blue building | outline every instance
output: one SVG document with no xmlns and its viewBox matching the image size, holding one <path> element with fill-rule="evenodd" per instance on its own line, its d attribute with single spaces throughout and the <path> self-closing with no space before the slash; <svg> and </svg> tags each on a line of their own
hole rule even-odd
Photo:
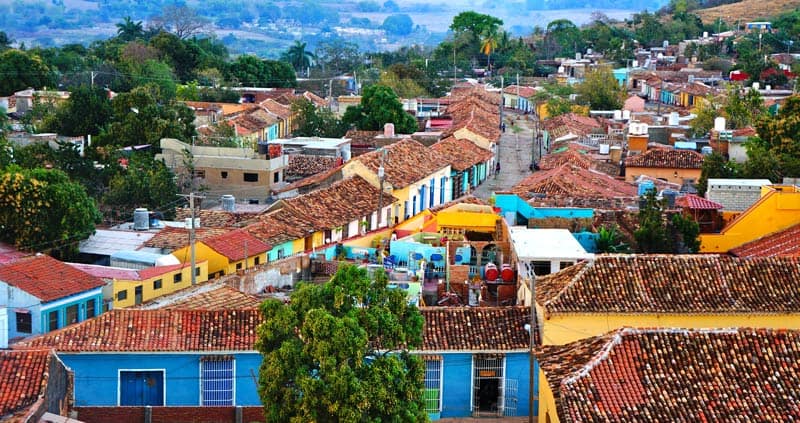
<svg viewBox="0 0 800 423">
<path fill-rule="evenodd" d="M 37 255 L 17 259 L 0 266 L 0 348 L 6 348 L 10 340 L 44 333 L 97 316 L 102 312 L 102 288 L 106 283 L 102 280 L 46 255 Z"/>
<path fill-rule="evenodd" d="M 426 362 L 425 389 L 425 401 L 427 410 L 432 420 L 450 417 L 495 417 L 528 415 L 531 385 L 535 393 L 538 389 L 538 363 L 534 363 L 534 382 L 530 384 L 530 337 L 525 325 L 530 323 L 530 309 L 526 307 L 423 307 L 422 311 L 425 321 L 422 351 L 418 352 Z M 534 410 L 538 410 L 538 404 L 534 404 Z"/>
<path fill-rule="evenodd" d="M 49 347 L 57 349 L 59 358 L 74 372 L 74 407 L 119 406 L 261 406 L 256 381 L 262 356 L 254 348 L 257 335 L 255 328 L 262 321 L 258 309 L 238 310 L 152 310 L 118 309 L 104 314 L 98 318 L 20 343 L 20 347 Z"/>
</svg>

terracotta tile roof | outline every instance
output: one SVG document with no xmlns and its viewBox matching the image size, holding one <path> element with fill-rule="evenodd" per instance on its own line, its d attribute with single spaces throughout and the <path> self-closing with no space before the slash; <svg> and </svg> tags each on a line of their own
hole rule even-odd
<svg viewBox="0 0 800 423">
<path fill-rule="evenodd" d="M 448 166 L 448 160 L 437 152 L 411 139 L 404 139 L 383 148 L 387 151 L 384 161 L 385 180 L 392 185 L 394 189 L 400 189 L 420 180 L 441 169 Z M 379 151 L 374 151 L 351 159 L 360 162 L 376 175 L 380 165 L 383 152 Z"/>
<path fill-rule="evenodd" d="M 591 338 L 563 346 L 542 348 L 539 352 L 539 363 L 554 393 L 560 422 L 602 421 L 609 422 L 651 421 L 792 421 L 800 419 L 798 400 L 800 380 L 797 375 L 797 358 L 800 354 L 800 332 L 795 330 L 743 329 L 712 330 L 656 329 L 634 329 L 626 328 L 604 336 Z"/>
<path fill-rule="evenodd" d="M 789 256 L 800 257 L 800 228 L 800 224 L 766 236 L 733 249 L 729 253 L 735 256 L 743 258 L 762 257 Z"/>
<path fill-rule="evenodd" d="M 540 169 L 545 170 L 555 169 L 565 164 L 570 164 L 585 169 L 591 168 L 593 164 L 591 159 L 583 152 L 569 148 L 559 153 L 544 155 L 539 163 Z"/>
<path fill-rule="evenodd" d="M 720 210 L 724 208 L 721 204 L 706 199 L 693 194 L 687 194 L 676 198 L 675 205 L 679 207 L 683 207 L 695 210 Z"/>
<path fill-rule="evenodd" d="M 433 144 L 430 148 L 439 153 L 448 160 L 453 170 L 460 171 L 470 168 L 474 165 L 485 162 L 491 159 L 493 155 L 491 151 L 479 147 L 469 140 L 461 139 L 457 139 L 451 136 Z"/>
<path fill-rule="evenodd" d="M 443 137 L 448 137 L 454 134 L 455 132 L 465 128 L 470 131 L 483 137 L 493 142 L 500 142 L 501 132 L 499 128 L 499 118 L 495 119 L 489 119 L 476 115 L 472 115 L 464 119 L 456 119 L 451 127 L 444 131 Z"/>
<path fill-rule="evenodd" d="M 183 309 L 188 310 L 238 310 L 258 308 L 261 302 L 259 298 L 242 292 L 220 282 L 207 282 L 183 289 L 136 306 L 136 308 L 150 310 L 154 309 L 171 310 Z"/>
<path fill-rule="evenodd" d="M 265 214 L 259 217 L 259 222 L 249 225 L 245 228 L 250 234 L 264 242 L 273 245 L 281 244 L 285 242 L 303 238 L 314 233 L 314 227 L 307 221 L 306 217 L 298 213 L 293 209 L 284 208 Z"/>
<path fill-rule="evenodd" d="M 317 107 L 327 107 L 329 104 L 329 102 L 323 98 L 309 91 L 306 91 L 301 95 L 305 98 L 310 101 Z"/>
<path fill-rule="evenodd" d="M 743 259 L 717 255 L 602 255 L 589 262 L 583 262 L 557 273 L 537 278 L 537 301 L 550 313 L 568 312 L 595 313 L 753 313 L 800 312 L 800 292 L 796 288 L 796 282 L 800 277 L 800 257 L 783 257 Z"/>
<path fill-rule="evenodd" d="M 277 123 L 278 123 L 278 119 L 274 115 L 263 109 L 257 108 L 253 108 L 255 109 L 249 111 L 247 116 L 254 118 L 264 123 L 264 127 L 269 127 Z"/>
<path fill-rule="evenodd" d="M 526 323 L 530 323 L 530 312 L 528 307 L 516 306 L 512 307 L 425 307 L 419 308 L 425 321 L 423 329 L 423 351 L 484 351 L 489 350 L 500 351 L 528 349 L 530 345 L 529 335 L 524 327 Z"/>
<path fill-rule="evenodd" d="M 184 268 L 189 267 L 191 263 L 149 267 L 142 269 L 133 269 L 95 265 L 75 263 L 66 263 L 66 264 L 95 277 L 106 279 L 131 280 L 132 281 L 148 279 Z"/>
<path fill-rule="evenodd" d="M 38 298 L 43 302 L 48 302 L 88 291 L 105 285 L 102 279 L 88 274 L 67 264 L 46 255 L 38 255 L 22 258 L 10 263 L 0 266 L 0 280 L 20 289 Z"/>
<path fill-rule="evenodd" d="M 548 197 L 598 198 L 621 198 L 636 197 L 637 192 L 634 186 L 625 182 L 617 180 L 606 174 L 570 164 L 564 164 L 554 169 L 538 171 L 533 173 L 512 187 L 511 191 L 525 198 L 530 198 L 532 194 L 544 195 Z"/>
<path fill-rule="evenodd" d="M 267 99 L 259 103 L 259 106 L 283 119 L 288 119 L 291 115 L 291 110 L 289 107 L 282 104 L 272 99 Z"/>
<path fill-rule="evenodd" d="M 220 254 L 232 261 L 237 261 L 269 251 L 272 247 L 252 235 L 243 229 L 230 231 L 213 237 L 204 238 L 201 242 Z"/>
<path fill-rule="evenodd" d="M 520 97 L 527 98 L 533 97 L 537 92 L 536 88 L 528 86 L 509 85 L 504 89 L 504 93 L 515 95 L 519 95 Z"/>
<path fill-rule="evenodd" d="M 337 157 L 312 155 L 294 154 L 292 155 L 288 155 L 288 164 L 285 170 L 285 174 L 293 176 L 309 176 L 323 172 L 337 166 Z"/>
<path fill-rule="evenodd" d="M 597 119 L 591 117 L 579 115 L 574 113 L 569 113 L 545 119 L 542 123 L 542 127 L 551 133 L 553 140 L 569 133 L 581 136 L 586 136 L 590 134 L 602 132 L 603 127 Z"/>
<path fill-rule="evenodd" d="M 384 133 L 380 131 L 356 130 L 350 129 L 352 130 L 348 130 L 344 137 L 351 140 L 351 146 L 375 146 L 375 138 Z"/>
<path fill-rule="evenodd" d="M 445 114 L 450 116 L 463 118 L 464 117 L 474 113 L 481 113 L 488 117 L 494 116 L 494 117 L 499 123 L 499 105 L 481 100 L 480 98 L 471 96 L 460 99 L 458 99 L 450 103 L 445 110 Z"/>
<path fill-rule="evenodd" d="M 330 229 L 352 222 L 370 214 L 379 209 L 380 195 L 380 190 L 359 176 L 355 176 L 337 182 L 328 187 L 297 197 L 284 201 L 284 208 L 292 211 L 294 216 L 301 216 L 316 231 Z M 398 200 L 390 194 L 384 192 L 382 205 L 386 206 Z"/>
<path fill-rule="evenodd" d="M 221 110 L 224 117 L 235 113 L 239 113 L 247 110 L 253 108 L 253 104 L 224 103 L 191 101 L 190 101 L 184 101 L 184 104 L 188 107 L 195 109 L 206 109 Z"/>
<path fill-rule="evenodd" d="M 47 349 L 19 351 L 0 351 L 0 418 L 8 418 L 13 414 L 22 414 L 40 398 L 45 395 L 52 351 Z"/>
<path fill-rule="evenodd" d="M 255 219 L 261 213 L 238 211 L 231 212 L 223 210 L 207 210 L 195 210 L 195 217 L 200 219 L 201 228 L 195 229 L 202 229 L 202 227 L 211 228 L 228 228 L 237 227 Z M 176 220 L 180 221 L 191 217 L 191 209 L 187 207 L 176 208 Z"/>
<path fill-rule="evenodd" d="M 336 174 L 340 172 L 344 165 L 343 164 L 319 173 L 300 179 L 289 184 L 273 190 L 276 193 L 286 192 L 303 188 L 313 189 L 314 185 L 320 184 L 325 181 L 331 179 L 341 178 L 341 176 Z"/>
<path fill-rule="evenodd" d="M 144 244 L 145 247 L 166 249 L 164 250 L 173 251 L 184 247 L 189 244 L 189 230 L 184 228 L 166 227 L 156 234 Z M 201 227 L 195 229 L 195 237 L 197 241 L 201 241 L 207 238 L 223 234 L 230 229 Z M 202 220 L 199 224 L 203 225 Z"/>
<path fill-rule="evenodd" d="M 684 92 L 691 95 L 696 96 L 704 96 L 714 92 L 715 89 L 700 82 L 693 82 L 691 83 L 683 84 L 678 87 L 677 92 Z"/>
<path fill-rule="evenodd" d="M 736 129 L 733 132 L 732 136 L 735 137 L 748 137 L 754 136 L 758 135 L 756 129 L 751 126 L 748 126 L 748 127 Z"/>
<path fill-rule="evenodd" d="M 659 168 L 682 169 L 701 169 L 704 158 L 702 154 L 689 150 L 680 150 L 659 148 L 649 150 L 641 154 L 626 158 L 625 163 L 626 167 Z"/>
<path fill-rule="evenodd" d="M 46 334 L 28 339 L 14 345 L 14 349 L 50 347 L 60 352 L 167 352 L 190 351 L 252 351 L 257 337 L 256 329 L 263 319 L 258 309 L 234 310 L 158 310 L 116 309 L 99 316 Z"/>
</svg>

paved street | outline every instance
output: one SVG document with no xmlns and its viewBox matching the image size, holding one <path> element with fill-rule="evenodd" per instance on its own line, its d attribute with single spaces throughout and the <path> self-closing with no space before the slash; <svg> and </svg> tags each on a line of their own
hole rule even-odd
<svg viewBox="0 0 800 423">
<path fill-rule="evenodd" d="M 524 178 L 531 174 L 529 167 L 531 163 L 533 143 L 533 134 L 534 126 L 533 115 L 524 115 L 506 110 L 504 114 L 504 120 L 506 124 L 506 131 L 502 135 L 499 144 L 499 152 L 498 157 L 501 167 L 500 175 L 492 175 L 472 192 L 476 197 L 487 199 L 491 196 L 492 192 L 508 190 Z"/>
</svg>

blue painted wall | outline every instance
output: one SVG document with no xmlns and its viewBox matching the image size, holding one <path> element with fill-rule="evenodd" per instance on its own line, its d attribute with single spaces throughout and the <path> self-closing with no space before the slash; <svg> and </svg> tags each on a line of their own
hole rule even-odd
<svg viewBox="0 0 800 423">
<path fill-rule="evenodd" d="M 267 255 L 268 257 L 268 261 L 274 261 L 279 259 L 278 255 L 278 251 L 283 250 L 283 257 L 289 256 L 293 254 L 293 241 L 288 241 L 273 247 L 272 249 L 268 251 Z"/>
<path fill-rule="evenodd" d="M 166 406 L 200 406 L 200 390 L 199 386 L 200 358 L 208 354 L 161 354 L 157 353 L 145 354 L 93 354 L 87 353 L 79 354 L 59 353 L 59 357 L 74 371 L 75 399 L 75 406 L 117 406 L 119 385 L 118 374 L 119 369 L 165 369 L 166 388 Z M 250 406 L 260 406 L 256 384 L 251 372 L 258 373 L 262 357 L 258 352 L 244 353 L 235 354 L 235 405 Z"/>
<path fill-rule="evenodd" d="M 94 299 L 94 316 L 96 317 L 102 313 L 103 298 L 101 288 L 96 288 L 87 296 L 88 292 L 42 304 L 40 310 L 41 333 L 46 333 L 50 331 L 62 328 L 68 325 L 86 320 L 88 302 Z M 77 322 L 67 322 L 67 308 L 78 305 L 78 315 Z M 49 322 L 49 314 L 54 311 L 58 313 L 58 328 L 51 328 Z"/>
<path fill-rule="evenodd" d="M 472 353 L 448 353 L 443 355 L 442 417 L 471 417 L 472 365 Z M 529 408 L 529 355 L 524 352 L 506 354 L 505 375 L 506 379 L 516 379 L 518 384 L 517 399 L 516 416 L 527 416 Z M 535 362 L 535 369 L 534 390 L 538 390 L 538 362 Z M 539 404 L 534 404 L 536 410 Z"/>
</svg>

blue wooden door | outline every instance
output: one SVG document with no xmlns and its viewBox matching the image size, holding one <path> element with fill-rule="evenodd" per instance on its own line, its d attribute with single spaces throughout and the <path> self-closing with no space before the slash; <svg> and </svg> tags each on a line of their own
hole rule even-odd
<svg viewBox="0 0 800 423">
<path fill-rule="evenodd" d="M 164 386 L 163 371 L 122 371 L 120 374 L 120 406 L 163 406 L 164 392 Z"/>
</svg>

